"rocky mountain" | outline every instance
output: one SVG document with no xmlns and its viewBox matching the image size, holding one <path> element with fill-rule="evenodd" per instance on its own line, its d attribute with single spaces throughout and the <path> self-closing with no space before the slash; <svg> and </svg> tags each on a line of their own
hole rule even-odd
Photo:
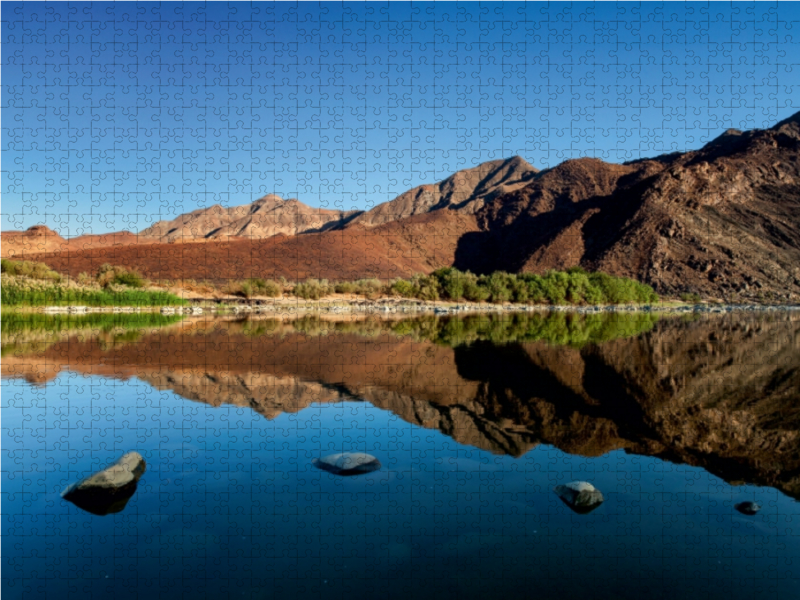
<svg viewBox="0 0 800 600">
<path fill-rule="evenodd" d="M 746 132 L 730 130 L 697 151 L 616 165 L 593 159 L 570 160 L 540 174 L 529 185 L 489 203 L 476 214 L 480 231 L 460 238 L 455 265 L 480 271 L 502 270 L 532 272 L 577 265 L 649 282 L 661 292 L 693 291 L 719 297 L 755 297 L 764 294 L 779 298 L 800 295 L 800 113 L 769 129 Z"/>
<path fill-rule="evenodd" d="M 477 166 L 459 171 L 437 184 L 419 186 L 408 191 L 393 199 L 355 217 L 350 223 L 368 227 L 372 227 L 413 216 L 443 209 L 457 210 L 467 214 L 474 214 L 494 198 L 521 188 L 529 182 L 538 171 L 518 155 L 509 159 L 490 161 Z"/>
<path fill-rule="evenodd" d="M 194 212 L 150 227 L 141 234 L 160 241 L 207 241 L 174 250 L 165 246 L 67 249 L 59 253 L 43 246 L 41 259 L 60 271 L 91 272 L 104 262 L 136 267 L 153 279 L 223 279 L 229 277 L 265 277 L 349 279 L 364 277 L 392 278 L 449 266 L 480 273 L 498 270 L 541 273 L 548 269 L 578 266 L 645 281 L 667 296 L 687 292 L 732 301 L 797 301 L 800 297 L 800 113 L 765 130 L 729 130 L 699 150 L 616 164 L 590 158 L 570 160 L 540 172 L 518 157 L 487 163 L 457 173 L 438 184 L 418 187 L 365 213 L 326 211 L 270 196 L 249 205 L 227 209 L 218 206 Z"/>
<path fill-rule="evenodd" d="M 316 232 L 341 227 L 359 211 L 340 211 L 309 207 L 296 199 L 284 200 L 276 195 L 267 195 L 250 204 L 228 208 L 217 205 L 183 214 L 172 220 L 160 221 L 139 233 L 143 236 L 155 238 L 165 242 L 205 240 L 225 240 L 233 238 L 262 239 L 278 235 L 296 235 L 301 233 Z"/>
</svg>

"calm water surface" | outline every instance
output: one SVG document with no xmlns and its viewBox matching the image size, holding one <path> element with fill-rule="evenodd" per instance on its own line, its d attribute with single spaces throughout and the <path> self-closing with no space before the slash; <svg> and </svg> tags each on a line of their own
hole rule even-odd
<svg viewBox="0 0 800 600">
<path fill-rule="evenodd" d="M 483 317 L 397 321 L 251 320 L 165 320 L 105 315 L 81 318 L 4 318 L 2 380 L 2 573 L 4 598 L 464 598 L 511 597 L 568 598 L 795 598 L 800 567 L 800 319 L 781 314 L 758 318 L 735 316 L 690 320 L 643 315 Z M 136 450 L 148 463 L 135 493 L 121 512 L 96 516 L 60 498 L 64 487 Z M 313 467 L 312 459 L 339 452 L 368 452 L 383 464 L 379 471 L 344 478 Z M 590 514 L 574 513 L 552 490 L 574 480 L 590 481 L 606 500 Z M 754 517 L 738 513 L 733 504 L 747 500 L 758 501 L 763 509 Z"/>
</svg>

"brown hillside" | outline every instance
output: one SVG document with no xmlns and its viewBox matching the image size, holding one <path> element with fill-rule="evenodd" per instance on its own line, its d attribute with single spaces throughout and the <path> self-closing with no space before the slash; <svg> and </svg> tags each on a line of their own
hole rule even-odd
<svg viewBox="0 0 800 600">
<path fill-rule="evenodd" d="M 452 264 L 457 243 L 464 233 L 477 230 L 474 216 L 450 211 L 436 211 L 374 228 L 354 227 L 343 230 L 297 236 L 282 236 L 258 240 L 243 239 L 192 244 L 182 243 L 165 243 L 91 248 L 38 255 L 36 259 L 46 263 L 56 270 L 75 276 L 82 272 L 93 273 L 104 263 L 134 267 L 151 279 L 206 279 L 219 282 L 229 279 L 256 277 L 301 280 L 308 278 L 353 279 L 368 277 L 389 278 L 430 271 L 441 266 Z"/>
</svg>

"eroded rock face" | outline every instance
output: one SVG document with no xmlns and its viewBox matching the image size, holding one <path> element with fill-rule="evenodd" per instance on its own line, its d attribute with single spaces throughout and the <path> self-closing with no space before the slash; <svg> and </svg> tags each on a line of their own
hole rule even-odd
<svg viewBox="0 0 800 600">
<path fill-rule="evenodd" d="M 374 456 L 364 453 L 341 453 L 331 455 L 312 461 L 312 464 L 318 468 L 341 476 L 351 476 L 364 474 L 375 471 L 381 468 L 381 463 Z"/>
<path fill-rule="evenodd" d="M 62 498 L 71 502 L 85 511 L 98 515 L 104 515 L 121 512 L 135 492 L 139 481 L 146 468 L 146 463 L 141 455 L 136 452 L 128 452 L 112 465 L 69 486 L 61 494 Z"/>
<path fill-rule="evenodd" d="M 556 486 L 554 490 L 561 500 L 576 513 L 582 514 L 586 514 L 593 511 L 604 502 L 604 498 L 601 492 L 595 488 L 592 484 L 584 481 L 575 481 L 562 485 Z"/>
</svg>

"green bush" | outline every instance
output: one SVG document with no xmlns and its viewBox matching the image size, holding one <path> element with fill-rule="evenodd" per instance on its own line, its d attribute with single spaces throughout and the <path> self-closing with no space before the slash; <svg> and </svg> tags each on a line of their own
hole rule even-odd
<svg viewBox="0 0 800 600">
<path fill-rule="evenodd" d="M 438 300 L 440 296 L 438 280 L 433 275 L 429 276 L 422 274 L 417 274 L 412 277 L 411 282 L 414 289 L 413 294 L 416 298 L 427 301 L 433 301 Z"/>
<path fill-rule="evenodd" d="M 9 275 L 20 276 L 24 276 L 33 279 L 53 281 L 61 281 L 62 277 L 45 264 L 40 262 L 26 261 L 20 261 L 2 258 L 0 261 L 0 271 Z"/>
<path fill-rule="evenodd" d="M 410 281 L 402 279 L 395 279 L 390 283 L 389 292 L 394 295 L 406 298 L 414 297 L 415 287 Z"/>
<path fill-rule="evenodd" d="M 685 302 L 690 303 L 698 303 L 702 301 L 701 296 L 697 293 L 690 293 L 680 293 L 680 299 Z"/>
</svg>

